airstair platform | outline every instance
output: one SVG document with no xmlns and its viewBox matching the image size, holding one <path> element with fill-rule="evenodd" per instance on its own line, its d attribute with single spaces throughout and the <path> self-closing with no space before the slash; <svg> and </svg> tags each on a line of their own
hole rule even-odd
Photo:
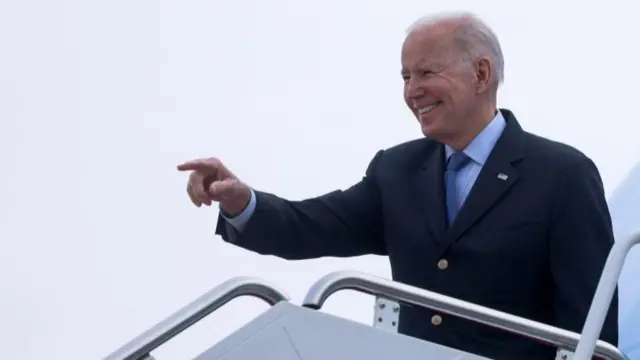
<svg viewBox="0 0 640 360">
<path fill-rule="evenodd" d="M 490 326 L 538 340 L 557 347 L 557 360 L 588 360 L 594 357 L 612 360 L 629 360 L 619 349 L 598 339 L 626 257 L 632 246 L 640 243 L 640 234 L 616 242 L 607 260 L 582 332 L 579 334 L 439 294 L 356 271 L 333 272 L 316 281 L 311 287 L 301 305 L 293 304 L 285 292 L 273 284 L 259 278 L 239 277 L 231 279 L 208 292 L 107 356 L 104 360 L 156 360 L 150 353 L 189 327 L 235 298 L 242 296 L 254 296 L 272 305 L 269 309 L 199 355 L 193 360 L 243 360 L 266 359 L 291 360 L 386 360 L 390 359 L 417 360 L 429 359 L 452 360 L 491 360 L 480 356 L 397 333 L 399 304 L 425 307 L 454 316 L 458 316 Z M 333 294 L 342 290 L 352 290 L 376 296 L 373 327 L 321 312 L 324 302 Z"/>
<path fill-rule="evenodd" d="M 196 358 L 196 360 L 236 360 L 259 359 L 298 360 L 320 360 L 333 359 L 337 360 L 358 359 L 383 360 L 393 359 L 414 360 L 425 360 L 425 354 L 429 354 L 429 358 L 445 360 L 489 360 L 472 354 L 463 354 L 459 351 L 398 334 L 391 333 L 365 325 L 286 302 L 281 302 L 255 319 Z"/>
</svg>

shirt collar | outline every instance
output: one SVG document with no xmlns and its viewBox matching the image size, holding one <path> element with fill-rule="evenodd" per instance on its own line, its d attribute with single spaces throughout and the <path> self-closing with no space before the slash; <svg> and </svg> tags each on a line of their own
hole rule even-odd
<svg viewBox="0 0 640 360">
<path fill-rule="evenodd" d="M 497 111 L 497 113 L 493 120 L 473 139 L 463 151 L 468 156 L 475 162 L 481 165 L 484 165 L 497 141 L 500 137 L 506 125 L 506 121 L 500 111 Z M 445 145 L 446 156 L 447 160 L 455 151 L 449 145 Z"/>
</svg>

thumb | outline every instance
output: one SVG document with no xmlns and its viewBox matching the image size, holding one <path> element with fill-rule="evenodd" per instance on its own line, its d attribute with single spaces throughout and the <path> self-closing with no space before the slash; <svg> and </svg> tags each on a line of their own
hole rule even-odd
<svg viewBox="0 0 640 360">
<path fill-rule="evenodd" d="M 232 197 L 242 185 L 237 179 L 229 178 L 219 181 L 215 181 L 210 185 L 208 190 L 211 196 L 217 199 L 224 199 Z"/>
</svg>

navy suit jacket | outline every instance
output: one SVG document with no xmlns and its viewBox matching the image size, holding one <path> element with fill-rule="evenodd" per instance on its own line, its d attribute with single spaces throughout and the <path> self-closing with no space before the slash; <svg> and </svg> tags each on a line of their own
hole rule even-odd
<svg viewBox="0 0 640 360">
<path fill-rule="evenodd" d="M 394 281 L 426 289 L 576 332 L 581 331 L 606 259 L 614 242 L 610 217 L 599 172 L 591 159 L 572 147 L 525 132 L 509 110 L 501 109 L 506 121 L 506 127 L 486 162 L 454 223 L 447 227 L 443 185 L 444 145 L 425 138 L 408 142 L 377 153 L 371 162 L 363 179 L 348 189 L 301 201 L 290 201 L 265 192 L 256 191 L 257 202 L 255 212 L 242 232 L 238 233 L 220 216 L 216 232 L 234 245 L 262 254 L 274 255 L 286 259 L 307 259 L 323 257 L 345 257 L 372 254 L 389 256 Z M 460 318 L 417 307 L 403 306 L 400 313 L 399 331 L 404 334 L 495 359 L 554 359 L 555 349 L 532 340 Z M 600 338 L 617 346 L 618 338 L 618 309 L 616 292 Z M 430 321 L 434 315 L 441 315 L 441 323 Z M 446 267 L 437 265 L 443 258 L 449 263 Z"/>
</svg>

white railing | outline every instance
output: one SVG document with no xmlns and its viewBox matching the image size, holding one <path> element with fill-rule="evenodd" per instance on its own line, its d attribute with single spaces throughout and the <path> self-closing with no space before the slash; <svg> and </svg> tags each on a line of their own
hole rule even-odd
<svg viewBox="0 0 640 360">
<path fill-rule="evenodd" d="M 635 235 L 616 241 L 607 259 L 591 306 L 583 329 L 581 338 L 574 355 L 573 360 L 587 360 L 591 359 L 591 355 L 597 347 L 597 343 L 610 305 L 624 264 L 626 258 L 632 247 L 640 243 L 640 232 Z"/>
<path fill-rule="evenodd" d="M 576 333 L 506 313 L 440 294 L 356 271 L 341 271 L 328 274 L 312 285 L 303 302 L 303 306 L 314 309 L 320 309 L 326 300 L 334 293 L 341 290 L 352 290 L 403 303 L 427 308 L 451 315 L 463 318 L 524 336 L 529 337 L 565 350 L 575 350 L 580 340 L 580 335 Z M 604 358 L 614 360 L 628 360 L 615 346 L 599 340 L 595 344 L 595 354 Z"/>
<path fill-rule="evenodd" d="M 276 286 L 262 279 L 249 277 L 235 277 L 214 288 L 176 312 L 164 320 L 135 338 L 108 356 L 103 360 L 154 360 L 150 352 L 235 298 L 243 296 L 252 296 L 263 300 L 272 306 L 282 301 L 289 301 L 290 297 Z"/>
</svg>

